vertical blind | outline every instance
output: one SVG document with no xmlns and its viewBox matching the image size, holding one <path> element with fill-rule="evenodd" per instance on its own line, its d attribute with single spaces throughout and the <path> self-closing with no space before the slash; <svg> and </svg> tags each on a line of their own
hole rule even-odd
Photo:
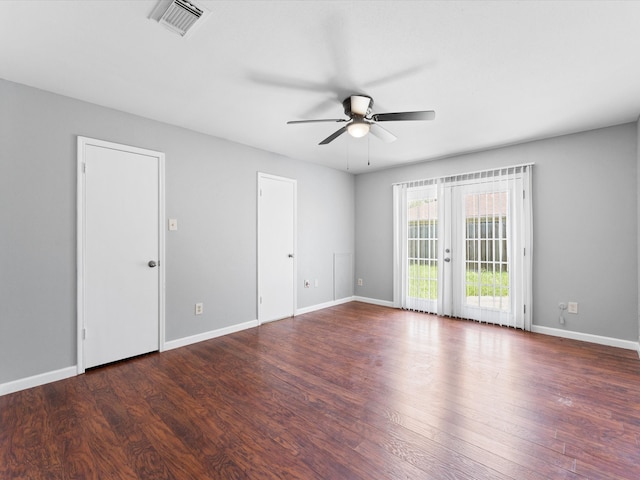
<svg viewBox="0 0 640 480">
<path fill-rule="evenodd" d="M 522 328 L 530 329 L 531 307 L 532 210 L 531 203 L 532 164 L 528 164 L 393 184 L 394 234 L 394 306 L 401 308 L 472 319 Z"/>
</svg>

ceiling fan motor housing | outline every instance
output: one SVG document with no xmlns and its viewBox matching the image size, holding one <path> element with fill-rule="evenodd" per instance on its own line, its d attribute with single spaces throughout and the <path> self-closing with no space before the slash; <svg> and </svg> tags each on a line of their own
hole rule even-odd
<svg viewBox="0 0 640 480">
<path fill-rule="evenodd" d="M 364 117 L 368 116 L 371 112 L 372 107 L 374 102 L 372 98 L 368 96 L 364 95 L 353 95 L 346 98 L 343 102 L 344 114 L 351 118 L 354 117 Z"/>
</svg>

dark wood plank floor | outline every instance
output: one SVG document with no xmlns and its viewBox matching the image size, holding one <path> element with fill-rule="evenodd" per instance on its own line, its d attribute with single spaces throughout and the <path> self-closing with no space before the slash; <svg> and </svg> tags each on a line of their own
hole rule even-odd
<svg viewBox="0 0 640 480">
<path fill-rule="evenodd" d="M 474 323 L 391 309 L 353 302 L 160 354 L 153 354 L 93 370 L 85 375 L 0 397 L 0 479 L 98 478 L 103 479 L 513 479 L 640 479 L 640 361 L 635 352 Z"/>
</svg>

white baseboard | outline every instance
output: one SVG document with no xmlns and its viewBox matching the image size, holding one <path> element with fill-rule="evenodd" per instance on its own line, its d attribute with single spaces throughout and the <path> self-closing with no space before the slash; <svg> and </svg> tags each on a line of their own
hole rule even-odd
<svg viewBox="0 0 640 480">
<path fill-rule="evenodd" d="M 629 341 L 615 338 L 564 330 L 556 328 L 532 325 L 532 332 L 555 336 L 587 342 L 637 351 L 640 358 L 640 342 Z M 387 301 L 364 297 L 354 296 L 351 300 L 387 307 L 395 308 L 393 301 Z"/>
<path fill-rule="evenodd" d="M 631 341 L 571 331 L 548 327 L 533 325 L 532 332 L 588 342 L 637 351 L 640 358 L 640 342 Z M 77 375 L 77 366 L 69 367 L 28 377 L 5 383 L 0 385 L 0 396 L 72 377 Z M 258 320 L 253 320 L 247 322 L 171 341 L 165 342 L 164 347 L 161 351 L 165 351 L 189 345 L 258 326 Z M 307 313 L 352 301 L 356 301 L 393 308 L 393 302 L 363 297 L 355 296 L 303 308 L 296 311 L 296 315 Z"/>
<path fill-rule="evenodd" d="M 640 356 L 640 344 L 637 342 L 596 335 L 564 330 L 556 328 L 532 325 L 531 332 L 549 335 L 587 342 L 626 349 L 631 350 L 637 350 Z"/>
<path fill-rule="evenodd" d="M 258 321 L 255 320 L 250 321 L 199 334 L 165 342 L 164 347 L 160 351 L 165 351 L 174 349 L 226 335 L 258 326 Z"/>
<path fill-rule="evenodd" d="M 72 377 L 77 375 L 77 368 L 76 365 L 69 367 L 24 378 L 2 384 L 0 384 L 0 396 L 16 392 L 30 388 L 61 380 Z"/>
<path fill-rule="evenodd" d="M 295 315 L 300 315 L 335 306 L 353 301 L 353 297 L 345 297 L 345 298 L 322 303 L 307 307 L 296 309 Z"/>
<path fill-rule="evenodd" d="M 352 297 L 346 297 L 342 299 L 326 302 L 308 307 L 297 309 L 295 315 L 299 315 L 312 312 L 326 308 L 350 302 L 355 301 L 382 306 L 394 308 L 393 301 L 387 301 L 370 298 L 366 297 L 354 296 Z"/>
<path fill-rule="evenodd" d="M 370 304 L 394 308 L 394 304 L 393 301 L 387 301 L 370 298 L 366 297 L 354 296 L 352 301 L 357 301 Z"/>
</svg>

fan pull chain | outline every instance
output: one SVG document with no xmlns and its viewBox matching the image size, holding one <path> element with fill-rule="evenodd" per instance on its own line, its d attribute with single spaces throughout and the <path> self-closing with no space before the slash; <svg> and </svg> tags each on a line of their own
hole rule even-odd
<svg viewBox="0 0 640 480">
<path fill-rule="evenodd" d="M 350 154 L 349 147 L 350 139 L 347 138 L 345 143 L 346 147 L 346 153 L 347 171 L 349 171 L 350 170 L 349 165 L 349 152 Z"/>
<path fill-rule="evenodd" d="M 370 166 L 370 144 L 371 134 L 368 134 L 367 137 L 367 148 L 368 152 L 367 156 L 368 162 L 368 166 Z"/>
</svg>

